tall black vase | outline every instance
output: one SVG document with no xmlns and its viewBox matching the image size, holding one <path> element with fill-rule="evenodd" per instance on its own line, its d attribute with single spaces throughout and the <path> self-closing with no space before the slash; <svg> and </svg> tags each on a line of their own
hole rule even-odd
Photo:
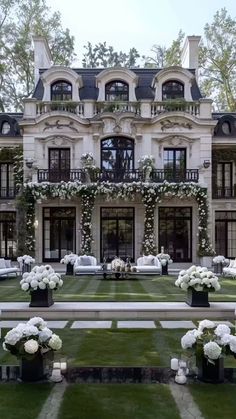
<svg viewBox="0 0 236 419">
<path fill-rule="evenodd" d="M 21 360 L 21 377 L 22 381 L 27 382 L 33 382 L 41 380 L 45 378 L 44 369 L 44 361 L 43 356 L 39 352 L 35 357 L 30 360 L 23 358 Z"/>
<path fill-rule="evenodd" d="M 54 304 L 53 297 L 53 290 L 49 288 L 47 288 L 43 290 L 39 289 L 30 292 L 31 297 L 31 301 L 29 305 L 31 307 L 48 307 Z"/>
<path fill-rule="evenodd" d="M 194 307 L 209 307 L 210 305 L 208 299 L 208 292 L 206 291 L 196 291 L 194 288 L 190 287 L 187 290 L 187 295 L 186 302 L 189 306 Z"/>
<path fill-rule="evenodd" d="M 28 264 L 22 263 L 22 274 L 26 272 L 31 272 L 31 264 Z"/>
<path fill-rule="evenodd" d="M 206 357 L 202 355 L 202 356 L 197 358 L 198 375 L 197 375 L 199 380 L 209 383 L 211 383 L 215 384 L 220 383 L 224 381 L 224 359 L 223 357 L 217 358 L 219 359 L 214 360 L 214 364 L 208 361 Z"/>
<path fill-rule="evenodd" d="M 168 275 L 168 262 L 164 265 L 162 265 L 162 275 Z"/>
<path fill-rule="evenodd" d="M 70 263 L 67 263 L 66 268 L 66 275 L 70 275 L 70 276 L 72 275 L 73 277 L 74 273 L 74 265 Z"/>
</svg>

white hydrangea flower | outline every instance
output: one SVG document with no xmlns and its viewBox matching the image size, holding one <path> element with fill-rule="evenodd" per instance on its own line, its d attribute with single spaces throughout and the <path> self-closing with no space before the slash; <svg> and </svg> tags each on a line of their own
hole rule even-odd
<svg viewBox="0 0 236 419">
<path fill-rule="evenodd" d="M 236 336 L 232 336 L 231 334 L 230 339 L 230 350 L 234 353 L 236 353 Z"/>
<path fill-rule="evenodd" d="M 28 291 L 29 289 L 29 284 L 28 283 L 25 283 L 21 284 L 21 289 L 24 291 Z"/>
<path fill-rule="evenodd" d="M 62 342 L 58 335 L 54 334 L 53 334 L 48 343 L 48 344 L 53 350 L 57 350 L 61 349 L 62 345 Z"/>
<path fill-rule="evenodd" d="M 208 358 L 212 360 L 215 360 L 219 358 L 221 354 L 222 350 L 222 349 L 216 342 L 210 341 L 212 342 L 209 342 L 204 345 L 203 344 L 204 355 Z"/>
<path fill-rule="evenodd" d="M 38 281 L 34 279 L 30 282 L 30 286 L 34 289 L 36 288 L 37 290 L 38 285 Z"/>
<path fill-rule="evenodd" d="M 45 327 L 42 331 L 39 332 L 39 340 L 42 342 L 44 342 L 51 338 L 53 333 L 49 328 Z"/>
<path fill-rule="evenodd" d="M 27 324 L 36 326 L 37 327 L 41 330 L 47 326 L 47 322 L 45 321 L 40 317 L 34 317 L 30 319 L 27 323 Z"/>
<path fill-rule="evenodd" d="M 39 289 L 43 290 L 46 289 L 46 284 L 45 283 L 41 281 L 40 283 L 39 281 Z"/>
<path fill-rule="evenodd" d="M 231 332 L 230 328 L 228 328 L 230 327 L 224 324 L 218 324 L 214 332 L 216 336 L 221 337 L 226 334 L 230 334 Z"/>
<path fill-rule="evenodd" d="M 198 330 L 200 331 L 202 331 L 206 328 L 207 329 L 211 329 L 215 327 L 216 326 L 214 322 L 206 319 L 199 322 Z"/>
<path fill-rule="evenodd" d="M 27 324 L 26 323 L 25 328 L 23 332 L 25 336 L 37 336 L 39 332 L 38 333 L 38 328 L 36 326 L 29 324 Z"/>
<path fill-rule="evenodd" d="M 14 328 L 8 332 L 5 337 L 5 343 L 14 346 L 21 338 L 22 340 L 22 335 L 23 337 L 22 331 L 18 330 L 15 328 Z"/>
<path fill-rule="evenodd" d="M 194 330 L 189 330 L 181 339 L 181 345 L 183 349 L 187 349 L 192 347 L 196 342 L 196 338 L 194 334 Z"/>
<path fill-rule="evenodd" d="M 224 346 L 228 345 L 230 342 L 232 337 L 233 336 L 229 334 L 225 334 L 221 336 L 220 340 L 220 344 L 222 344 Z"/>
<path fill-rule="evenodd" d="M 53 281 L 49 281 L 49 288 L 52 289 L 56 288 L 56 283 Z"/>
<path fill-rule="evenodd" d="M 32 339 L 29 340 L 24 343 L 24 347 L 25 351 L 26 352 L 30 354 L 33 354 L 37 352 L 39 348 L 38 342 L 36 340 Z"/>
</svg>

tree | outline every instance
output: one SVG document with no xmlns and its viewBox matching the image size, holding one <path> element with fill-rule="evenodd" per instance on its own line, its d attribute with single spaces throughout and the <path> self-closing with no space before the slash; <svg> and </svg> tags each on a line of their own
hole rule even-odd
<svg viewBox="0 0 236 419">
<path fill-rule="evenodd" d="M 183 40 L 185 35 L 183 31 L 180 30 L 176 39 L 177 40 L 173 40 L 171 45 L 168 49 L 164 46 L 154 44 L 151 50 L 154 54 L 154 56 L 142 56 L 145 61 L 145 67 L 156 67 L 161 68 L 176 65 L 181 65 L 181 53 L 183 44 Z"/>
<path fill-rule="evenodd" d="M 83 67 L 87 68 L 88 67 L 92 68 L 99 67 L 115 67 L 117 66 L 128 67 L 128 68 L 137 66 L 137 60 L 140 56 L 138 52 L 135 48 L 131 48 L 127 54 L 121 51 L 119 52 L 115 51 L 112 46 L 107 46 L 106 42 L 95 44 L 95 47 L 89 42 L 86 43 L 88 44 L 84 46 L 85 52 L 83 55 L 83 59 L 82 61 Z"/>
<path fill-rule="evenodd" d="M 0 106 L 2 111 L 8 109 L 17 111 L 22 110 L 22 100 L 32 94 L 34 86 L 33 55 L 32 35 L 43 36 L 47 38 L 50 46 L 54 63 L 68 65 L 74 59 L 74 37 L 70 35 L 69 29 L 62 29 L 60 12 L 51 13 L 49 8 L 46 4 L 46 0 L 1 0 L 0 7 L 0 54 L 1 58 L 0 75 L 0 83 L 1 91 Z"/>
<path fill-rule="evenodd" d="M 207 96 L 211 96 L 214 100 L 218 109 L 221 110 L 227 110 L 232 112 L 236 111 L 236 34 L 236 21 L 232 19 L 225 8 L 223 8 L 215 13 L 212 24 L 206 24 L 204 30 L 205 40 L 200 50 L 201 85 L 202 89 Z"/>
</svg>

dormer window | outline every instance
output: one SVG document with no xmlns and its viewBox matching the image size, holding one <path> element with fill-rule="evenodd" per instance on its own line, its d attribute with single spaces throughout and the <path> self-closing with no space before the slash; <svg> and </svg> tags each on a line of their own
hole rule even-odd
<svg viewBox="0 0 236 419">
<path fill-rule="evenodd" d="M 65 101 L 72 100 L 72 87 L 71 83 L 65 81 L 59 80 L 51 85 L 51 100 L 54 101 Z"/>
<path fill-rule="evenodd" d="M 3 122 L 1 130 L 1 134 L 5 135 L 9 134 L 10 130 L 10 128 L 11 128 L 9 123 L 7 122 Z"/>
<path fill-rule="evenodd" d="M 184 84 L 178 81 L 174 80 L 169 80 L 162 85 L 162 100 L 179 99 L 184 99 Z"/>
<path fill-rule="evenodd" d="M 105 100 L 108 101 L 119 101 L 123 102 L 129 100 L 129 87 L 127 83 L 120 81 L 114 81 L 107 83 L 105 86 Z"/>
<path fill-rule="evenodd" d="M 222 123 L 222 128 L 221 126 L 223 134 L 228 135 L 232 134 L 231 133 L 231 126 L 229 122 L 227 121 L 226 121 Z"/>
</svg>

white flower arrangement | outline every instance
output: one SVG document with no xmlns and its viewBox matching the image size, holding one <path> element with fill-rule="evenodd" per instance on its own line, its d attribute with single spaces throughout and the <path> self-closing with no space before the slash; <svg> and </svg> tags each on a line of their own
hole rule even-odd
<svg viewBox="0 0 236 419">
<path fill-rule="evenodd" d="M 224 354 L 229 354 L 236 355 L 236 336 L 232 335 L 230 329 L 227 325 L 223 324 L 219 324 L 217 325 L 213 322 L 206 319 L 200 322 L 198 328 L 188 331 L 181 339 L 181 345 L 183 349 L 200 349 L 201 353 L 212 363 Z"/>
<path fill-rule="evenodd" d="M 39 353 L 43 354 L 47 352 L 52 351 L 60 350 L 62 346 L 62 342 L 59 336 L 55 334 L 47 327 L 47 323 L 40 317 L 35 317 L 30 319 L 27 323 L 20 323 L 6 334 L 3 343 L 3 349 L 20 358 L 24 357 L 28 359 L 32 359 Z"/>
<path fill-rule="evenodd" d="M 71 254 L 66 255 L 61 259 L 60 263 L 65 264 L 69 264 L 69 263 L 73 265 L 74 265 L 78 257 L 79 256 L 73 253 L 69 253 Z"/>
<path fill-rule="evenodd" d="M 215 256 L 212 261 L 214 263 L 212 264 L 217 264 L 228 265 L 229 263 L 229 259 L 228 259 L 221 255 L 217 255 L 219 256 Z"/>
<path fill-rule="evenodd" d="M 121 259 L 117 257 L 113 259 L 111 263 L 111 269 L 115 271 L 119 271 L 120 270 L 125 269 L 125 262 Z"/>
<path fill-rule="evenodd" d="M 29 255 L 22 255 L 24 256 L 19 256 L 17 259 L 17 260 L 20 265 L 22 264 L 29 265 L 35 263 L 35 259 Z"/>
<path fill-rule="evenodd" d="M 155 160 L 154 156 L 150 155 L 143 155 L 138 161 L 140 169 L 145 170 L 152 170 L 154 167 Z"/>
<path fill-rule="evenodd" d="M 221 289 L 218 278 L 212 271 L 210 271 L 205 267 L 198 266 L 192 265 L 189 269 L 180 271 L 179 275 L 176 281 L 175 280 L 175 285 L 186 291 L 190 287 L 194 288 L 197 291 L 217 291 Z"/>
<path fill-rule="evenodd" d="M 90 167 L 94 165 L 94 161 L 95 161 L 92 153 L 90 152 L 88 153 L 86 153 L 82 154 L 81 159 L 81 160 L 83 167 Z"/>
<path fill-rule="evenodd" d="M 173 263 L 173 261 L 170 256 L 169 254 L 162 253 L 158 253 L 160 254 L 157 254 L 157 258 L 158 258 L 162 266 L 166 266 L 168 264 Z"/>
<path fill-rule="evenodd" d="M 63 282 L 60 274 L 56 273 L 53 268 L 49 265 L 42 265 L 40 266 L 35 266 L 31 272 L 27 272 L 23 274 L 22 279 L 20 282 L 21 288 L 24 291 L 34 291 L 38 289 L 44 290 L 47 288 L 54 290 L 63 286 Z"/>
</svg>

